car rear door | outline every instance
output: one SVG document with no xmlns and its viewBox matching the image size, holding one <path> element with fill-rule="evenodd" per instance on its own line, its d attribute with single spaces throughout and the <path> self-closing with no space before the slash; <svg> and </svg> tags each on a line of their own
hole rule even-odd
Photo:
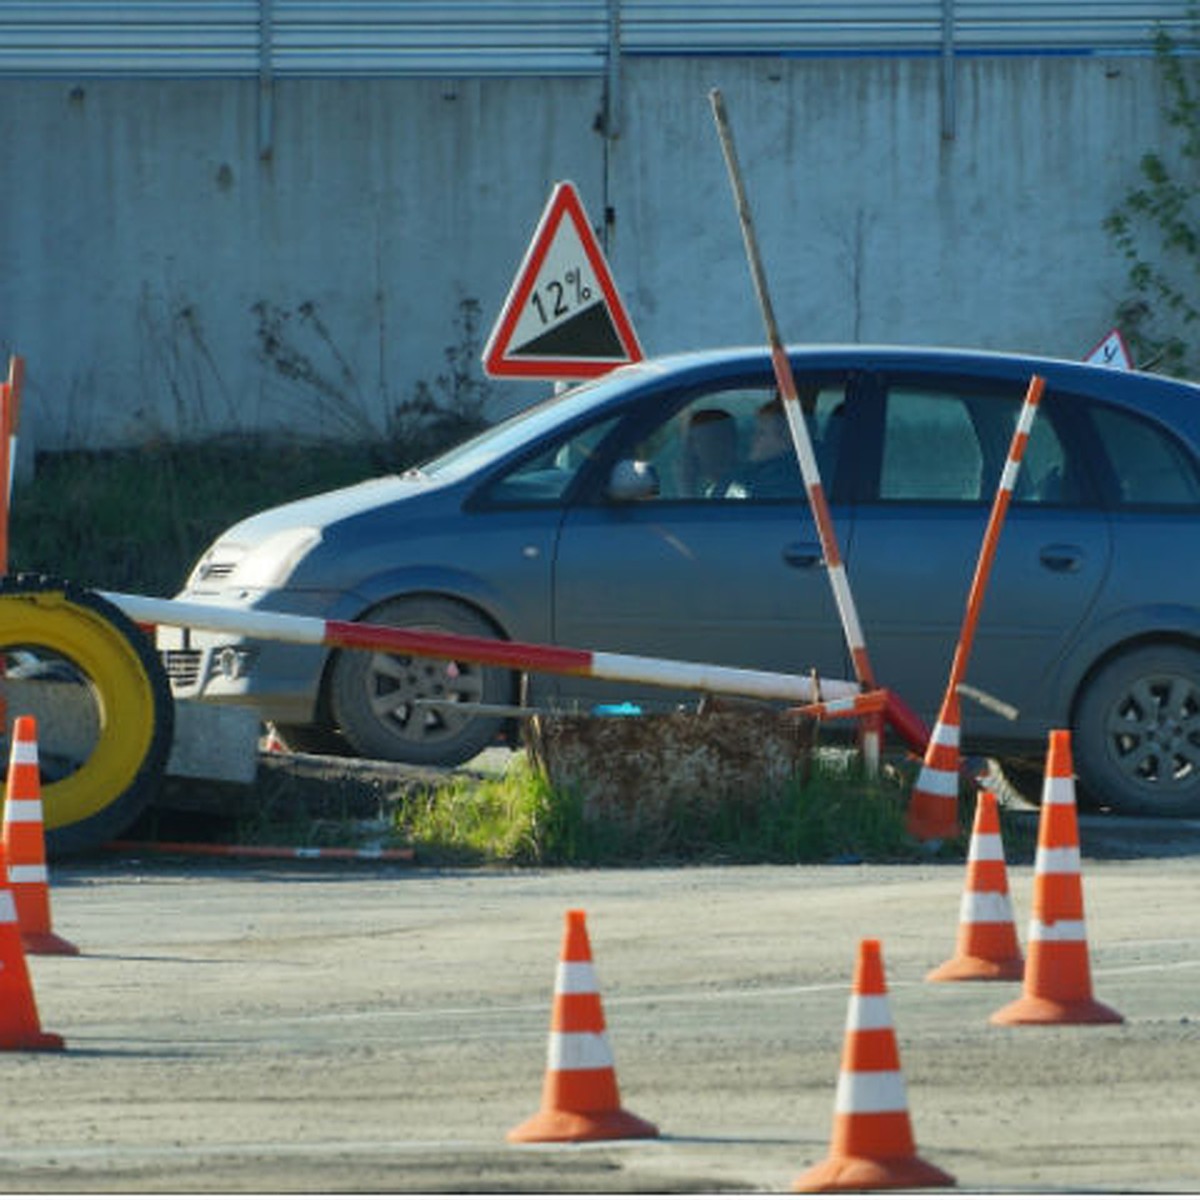
<svg viewBox="0 0 1200 1200">
<path fill-rule="evenodd" d="M 948 679 L 983 538 L 1024 390 L 1023 386 L 910 375 L 880 376 L 872 400 L 873 453 L 865 456 L 847 570 L 859 602 L 868 650 L 878 679 L 930 720 L 936 716 Z M 965 680 L 1019 709 L 1016 723 L 972 705 L 963 720 L 978 737 L 1043 737 L 1046 726 L 1066 718 L 1048 709 L 1046 681 L 1054 665 L 1091 610 L 1107 572 L 1111 555 L 1109 521 L 1096 502 L 1094 481 L 1087 471 L 1070 406 L 1047 392 L 1036 417 L 988 583 Z"/>
</svg>

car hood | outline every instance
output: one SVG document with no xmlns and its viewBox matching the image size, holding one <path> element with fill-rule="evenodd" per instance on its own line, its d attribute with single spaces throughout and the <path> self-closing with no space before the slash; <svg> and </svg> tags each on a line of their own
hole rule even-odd
<svg viewBox="0 0 1200 1200">
<path fill-rule="evenodd" d="M 221 543 L 235 543 L 244 547 L 255 546 L 284 531 L 300 528 L 323 530 L 348 519 L 401 500 L 433 491 L 442 486 L 427 478 L 414 473 L 406 476 L 388 476 L 364 481 L 354 485 L 291 502 L 253 514 L 227 529 L 220 537 Z"/>
</svg>

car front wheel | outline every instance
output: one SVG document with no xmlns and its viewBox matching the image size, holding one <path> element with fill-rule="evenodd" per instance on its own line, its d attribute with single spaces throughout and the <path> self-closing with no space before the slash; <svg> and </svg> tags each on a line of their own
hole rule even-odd
<svg viewBox="0 0 1200 1200">
<path fill-rule="evenodd" d="M 1200 816 L 1200 651 L 1179 644 L 1154 644 L 1127 651 L 1105 664 L 1086 685 L 1077 708 L 1073 746 L 1080 783 L 1089 800 L 1122 813 L 1168 816 Z"/>
<path fill-rule="evenodd" d="M 364 757 L 426 765 L 454 766 L 469 760 L 497 739 L 506 717 L 479 711 L 478 706 L 510 704 L 513 696 L 513 673 L 460 660 L 445 661 L 381 651 L 354 650 L 338 652 L 331 666 L 329 689 L 331 711 L 340 733 L 355 753 Z M 370 623 L 479 637 L 496 637 L 496 632 L 478 612 L 460 602 L 440 597 L 418 596 L 393 599 L 368 612 L 362 619 Z"/>
</svg>

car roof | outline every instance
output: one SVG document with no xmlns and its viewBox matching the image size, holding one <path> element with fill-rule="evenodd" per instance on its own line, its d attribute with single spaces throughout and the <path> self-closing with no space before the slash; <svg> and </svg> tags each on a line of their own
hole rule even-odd
<svg viewBox="0 0 1200 1200">
<path fill-rule="evenodd" d="M 786 348 L 794 369 L 817 370 L 851 366 L 859 370 L 913 370 L 953 376 L 959 374 L 1010 381 L 1022 387 L 1035 373 L 1045 379 L 1049 389 L 1082 394 L 1143 412 L 1167 422 L 1200 448 L 1200 386 L 1191 382 L 1147 372 L 1125 370 L 1053 357 L 989 350 L 901 345 L 838 344 L 791 344 Z M 718 376 L 758 372 L 770 367 L 770 355 L 766 346 L 743 346 L 665 354 L 622 369 L 613 375 L 669 372 L 681 382 L 710 380 Z"/>
</svg>

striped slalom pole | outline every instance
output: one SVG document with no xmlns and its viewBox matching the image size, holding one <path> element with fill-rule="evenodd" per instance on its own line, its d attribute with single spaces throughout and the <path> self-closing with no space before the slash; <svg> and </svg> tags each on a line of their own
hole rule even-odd
<svg viewBox="0 0 1200 1200">
<path fill-rule="evenodd" d="M 950 1175 L 917 1156 L 907 1104 L 906 1090 L 889 1006 L 880 942 L 874 939 L 861 940 L 845 1028 L 842 1059 L 835 1100 L 834 1126 L 828 1157 L 799 1176 L 791 1187 L 796 1192 L 952 1187 L 956 1181 Z"/>
<path fill-rule="evenodd" d="M 566 912 L 566 923 L 556 978 L 541 1110 L 506 1134 L 509 1142 L 568 1142 L 658 1137 L 657 1127 L 621 1108 L 613 1056 L 608 1036 L 586 926 L 586 915 L 581 909 Z"/>
<path fill-rule="evenodd" d="M 820 541 L 835 602 L 858 682 L 864 688 L 874 688 L 876 684 L 846 573 L 790 362 L 778 329 L 722 95 L 718 89 L 712 89 L 710 99 L 735 199 L 753 282 L 767 332 L 773 369 Z"/>
<path fill-rule="evenodd" d="M 1084 912 L 1078 827 L 1070 736 L 1068 730 L 1051 730 L 1042 793 L 1032 902 L 1022 996 L 991 1016 L 993 1025 L 1122 1023 L 1123 1016 L 1093 998 Z"/>
<path fill-rule="evenodd" d="M 880 717 L 888 711 L 890 696 L 886 689 L 877 689 L 829 701 L 822 700 L 788 709 L 789 715 L 821 720 Z"/>
<path fill-rule="evenodd" d="M 997 547 L 1031 429 L 1044 388 L 1044 380 L 1035 374 L 1031 379 L 1019 415 L 985 532 L 968 596 L 966 609 L 938 720 L 910 797 L 907 818 L 908 831 L 921 840 L 932 841 L 956 837 L 959 832 L 958 808 L 959 740 L 959 686 L 963 683 Z M 947 784 L 952 771 L 954 786 Z"/>
</svg>

